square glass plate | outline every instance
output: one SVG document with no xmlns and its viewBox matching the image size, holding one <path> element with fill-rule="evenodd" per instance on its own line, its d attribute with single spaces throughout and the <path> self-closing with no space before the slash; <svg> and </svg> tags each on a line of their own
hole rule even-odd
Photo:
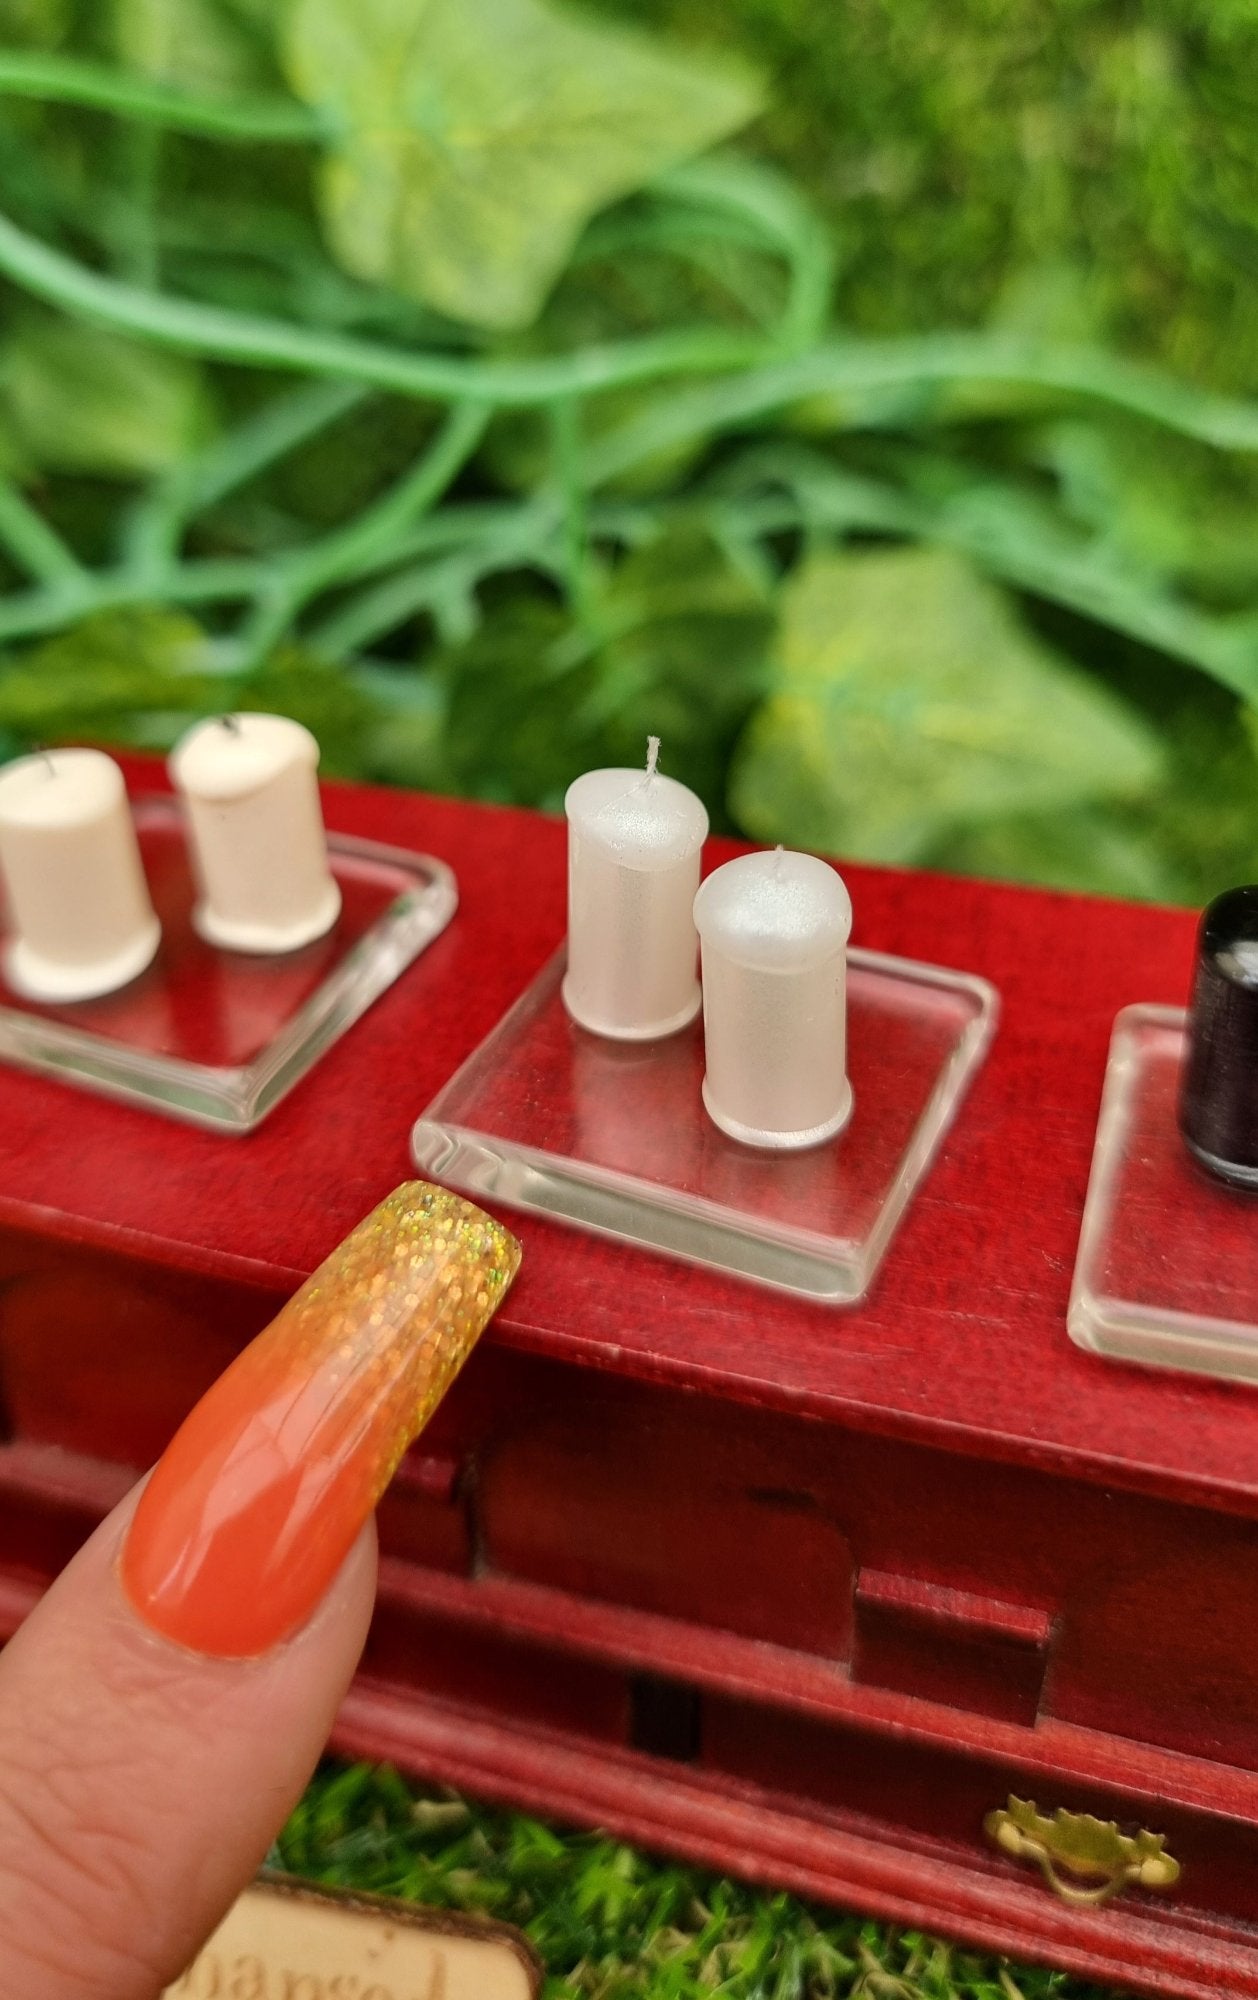
<svg viewBox="0 0 1258 2000">
<path fill-rule="evenodd" d="M 413 960 L 446 928 L 457 906 L 457 886 L 451 868 L 437 859 L 346 835 L 328 834 L 329 864 L 342 892 L 342 913 L 326 936 L 296 951 L 272 957 L 225 951 L 203 941 L 191 924 L 195 893 L 181 809 L 174 799 L 155 795 L 132 801 L 140 851 L 163 935 L 155 961 L 140 977 L 111 995 L 65 1004 L 32 1002 L 10 989 L 0 969 L 0 1059 L 213 1129 L 243 1133 L 253 1128 Z"/>
<path fill-rule="evenodd" d="M 1138 1004 L 1119 1013 L 1113 1033 L 1069 1310 L 1068 1331 L 1079 1346 L 1116 1358 L 1241 1380 L 1258 1380 L 1258 1193 L 1238 1192 L 1213 1179 L 1190 1156 L 1177 1130 L 1176 1109 L 1187 1017 L 1180 1009 Z"/>
<path fill-rule="evenodd" d="M 999 1003 L 994 988 L 979 978 L 855 949 L 848 957 L 848 1042 L 855 1111 L 843 1134 L 812 1151 L 793 1154 L 758 1151 L 726 1137 L 708 1118 L 699 1096 L 704 1067 L 702 1021 L 654 1043 L 621 1043 L 592 1035 L 571 1022 L 559 995 L 565 957 L 562 950 L 418 1119 L 411 1140 L 416 1166 L 453 1187 L 814 1298 L 851 1304 L 865 1293 L 908 1201 L 927 1169 L 994 1031 Z"/>
</svg>

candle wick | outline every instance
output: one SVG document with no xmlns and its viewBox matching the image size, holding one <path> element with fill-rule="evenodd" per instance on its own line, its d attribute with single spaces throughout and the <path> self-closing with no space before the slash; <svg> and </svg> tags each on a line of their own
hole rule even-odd
<svg viewBox="0 0 1258 2000">
<path fill-rule="evenodd" d="M 656 777 L 659 757 L 661 739 L 657 736 L 648 736 L 648 753 L 646 769 L 646 775 L 648 780 Z"/>
<path fill-rule="evenodd" d="M 238 717 L 233 714 L 225 713 L 218 718 L 222 726 L 229 734 L 240 735 L 240 723 Z"/>
<path fill-rule="evenodd" d="M 35 754 L 43 761 L 48 776 L 54 778 L 58 776 L 57 766 L 48 748 L 42 745 L 35 745 Z"/>
<path fill-rule="evenodd" d="M 773 866 L 772 871 L 774 879 L 780 879 L 783 871 L 784 848 L 780 843 L 774 850 Z"/>
</svg>

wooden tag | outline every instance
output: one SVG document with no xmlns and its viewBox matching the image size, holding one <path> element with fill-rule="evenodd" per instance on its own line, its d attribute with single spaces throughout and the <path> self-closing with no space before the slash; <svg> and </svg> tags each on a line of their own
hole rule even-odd
<svg viewBox="0 0 1258 2000">
<path fill-rule="evenodd" d="M 541 1965 L 522 1933 L 506 1925 L 313 1885 L 290 1877 L 265 1876 L 243 1894 L 192 1965 L 163 1995 L 163 2000 L 536 2000 L 542 1977 Z"/>
</svg>

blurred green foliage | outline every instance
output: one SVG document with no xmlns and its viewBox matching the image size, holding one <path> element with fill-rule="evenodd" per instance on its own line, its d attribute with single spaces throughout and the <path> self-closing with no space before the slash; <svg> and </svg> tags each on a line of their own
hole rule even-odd
<svg viewBox="0 0 1258 2000">
<path fill-rule="evenodd" d="M 327 769 L 551 806 L 582 767 L 639 758 L 648 731 L 726 827 L 854 854 L 1194 901 L 1255 871 L 1258 684 L 1258 407 L 1243 400 L 1258 359 L 1244 275 L 1258 245 L 1251 125 L 1258 0 L 1228 0 L 1205 19 L 1178 0 L 1137 18 L 1117 1 L 850 0 L 838 11 L 787 0 L 339 0 L 0 0 L 0 748 L 80 734 L 163 747 L 193 716 L 231 705 L 287 708 L 321 735 Z"/>
<path fill-rule="evenodd" d="M 769 81 L 769 109 L 750 137 L 810 188 L 836 228 L 843 253 L 842 316 L 866 331 L 893 331 L 985 319 L 1025 274 L 1047 280 L 1074 273 L 1080 332 L 1093 331 L 1197 379 L 1249 391 L 1258 377 L 1258 333 L 1250 290 L 1258 269 L 1258 214 L 1252 134 L 1258 113 L 1258 7 L 1253 0 L 1160 0 L 1139 9 L 1108 0 L 856 0 L 825 8 L 811 0 L 603 0 L 616 14 L 669 29 L 699 48 L 741 45 L 761 63 Z"/>
</svg>

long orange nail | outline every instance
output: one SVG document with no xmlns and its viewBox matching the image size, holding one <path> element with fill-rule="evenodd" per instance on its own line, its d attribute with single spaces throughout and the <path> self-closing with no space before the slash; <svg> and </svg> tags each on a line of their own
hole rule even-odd
<svg viewBox="0 0 1258 2000">
<path fill-rule="evenodd" d="M 144 1620 L 174 1641 L 206 1654 L 237 1657 L 259 1655 L 304 1624 L 323 1597 L 408 1445 L 428 1420 L 496 1308 L 518 1268 L 521 1248 L 511 1234 L 467 1201 L 440 1189 L 414 1181 L 401 1186 L 360 1224 L 204 1395 L 163 1454 L 139 1502 L 123 1552 L 120 1570 L 126 1593 Z"/>
</svg>

